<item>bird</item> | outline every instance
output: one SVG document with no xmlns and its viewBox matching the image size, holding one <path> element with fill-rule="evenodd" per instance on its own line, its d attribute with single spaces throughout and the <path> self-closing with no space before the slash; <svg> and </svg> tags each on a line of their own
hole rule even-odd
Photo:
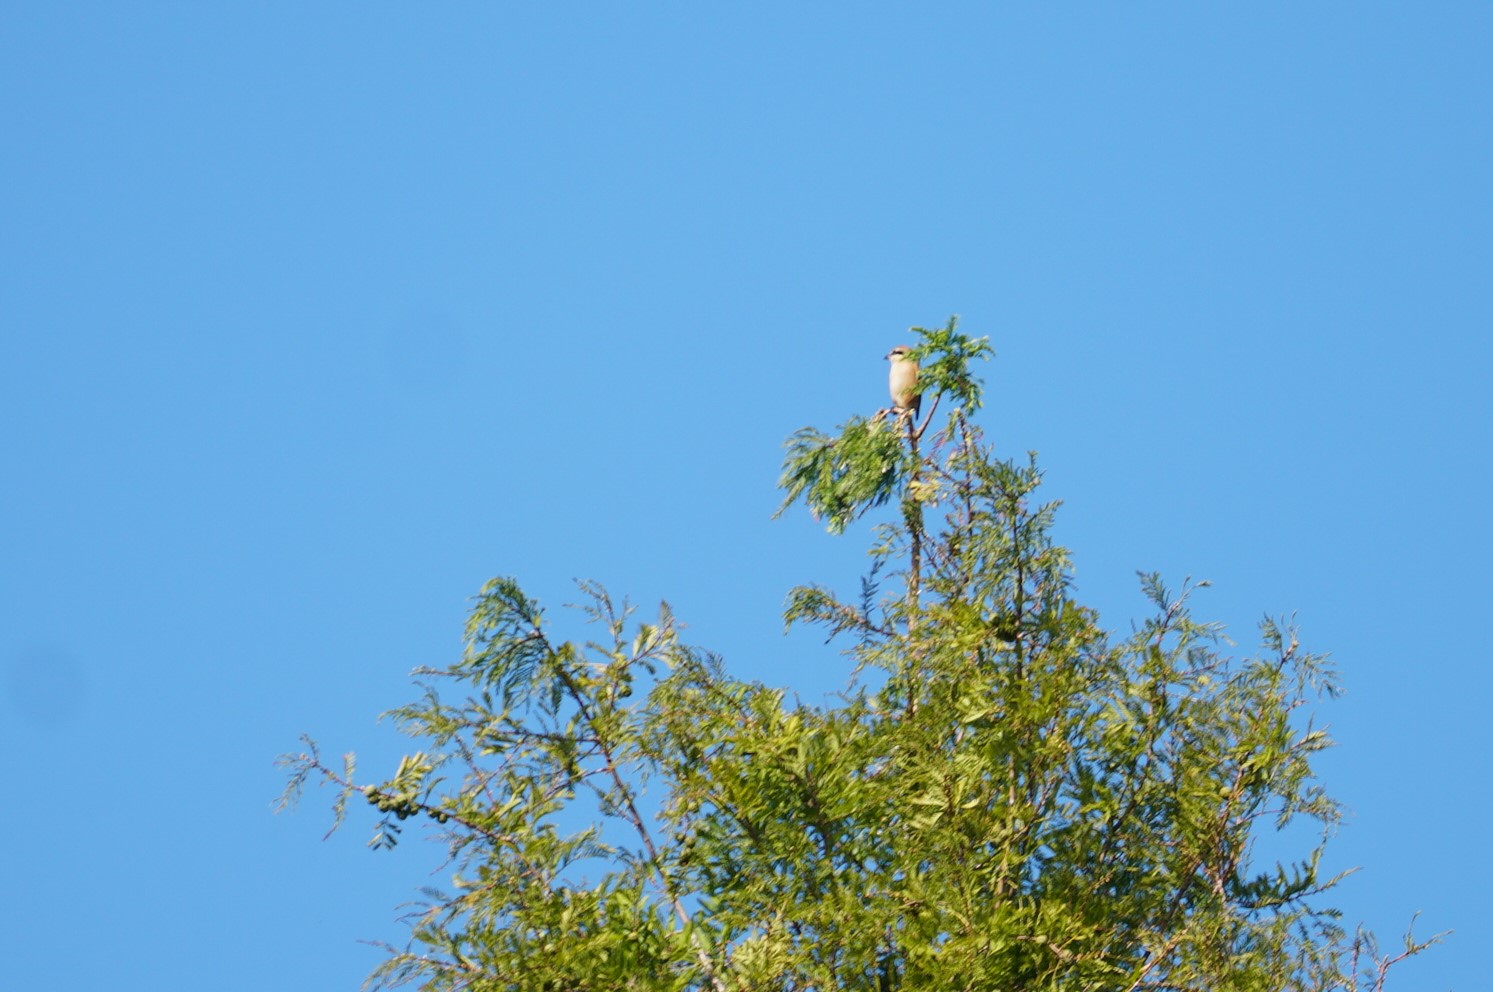
<svg viewBox="0 0 1493 992">
<path fill-rule="evenodd" d="M 910 350 L 906 345 L 897 345 L 885 357 L 890 360 L 889 388 L 894 412 L 899 415 L 905 411 L 910 411 L 914 419 L 919 415 L 921 396 L 917 390 L 918 364 L 907 356 Z"/>
</svg>

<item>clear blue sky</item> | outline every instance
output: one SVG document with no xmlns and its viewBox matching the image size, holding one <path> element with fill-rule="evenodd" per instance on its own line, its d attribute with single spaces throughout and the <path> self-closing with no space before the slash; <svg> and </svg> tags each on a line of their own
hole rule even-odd
<svg viewBox="0 0 1493 992">
<path fill-rule="evenodd" d="M 886 348 L 953 313 L 996 346 L 985 427 L 1004 452 L 1039 450 L 1083 597 L 1121 630 L 1141 611 L 1135 569 L 1214 580 L 1197 605 L 1249 650 L 1260 615 L 1296 611 L 1309 647 L 1334 653 L 1350 693 L 1322 710 L 1342 744 L 1322 764 L 1326 784 L 1353 812 L 1332 848 L 1337 865 L 1361 865 L 1337 903 L 1393 940 L 1417 909 L 1423 931 L 1457 928 L 1450 945 L 1403 969 L 1396 990 L 1487 986 L 1490 791 L 1487 765 L 1490 367 L 1493 320 L 1493 6 L 1472 3 L 1032 4 L 11 4 L 0 12 L 0 737 L 9 763 L 0 847 L 8 908 L 0 942 L 11 988 L 354 989 L 380 956 L 358 939 L 402 940 L 396 907 L 433 879 L 437 853 L 411 840 L 392 855 L 366 851 L 366 817 L 325 843 L 325 792 L 288 817 L 268 811 L 282 781 L 271 760 L 310 731 L 332 755 L 356 747 L 372 777 L 387 775 L 401 742 L 374 715 L 411 697 L 408 670 L 454 657 L 467 599 L 489 575 L 510 573 L 555 608 L 587 577 L 648 605 L 664 597 L 736 674 L 792 686 L 811 700 L 841 683 L 845 663 L 814 634 L 781 634 L 782 595 L 798 581 L 852 587 L 862 567 L 865 530 L 830 539 L 799 512 L 771 522 L 783 438 L 884 404 Z"/>
</svg>

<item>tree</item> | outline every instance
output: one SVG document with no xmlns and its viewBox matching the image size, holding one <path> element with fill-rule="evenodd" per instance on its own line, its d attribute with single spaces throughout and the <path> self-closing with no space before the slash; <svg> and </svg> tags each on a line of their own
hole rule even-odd
<svg viewBox="0 0 1493 992">
<path fill-rule="evenodd" d="M 508 577 L 485 584 L 467 621 L 465 655 L 445 670 L 420 669 L 424 698 L 392 713 L 423 745 L 385 782 L 361 785 L 350 754 L 340 770 L 323 762 L 314 744 L 291 757 L 287 803 L 312 779 L 336 784 L 335 821 L 360 797 L 381 811 L 372 846 L 392 848 L 408 818 L 432 821 L 455 866 L 449 893 L 434 893 L 414 922 L 408 949 L 393 948 L 372 981 L 446 990 L 798 990 L 985 989 L 1040 990 L 1380 990 L 1389 965 L 1434 943 L 1407 937 L 1404 953 L 1380 957 L 1367 932 L 1347 933 L 1321 898 L 1340 880 L 1320 873 L 1323 849 L 1340 812 L 1314 777 L 1312 759 L 1331 743 L 1308 715 L 1309 703 L 1338 686 L 1325 658 L 1302 650 L 1292 626 L 1267 620 L 1257 657 L 1227 655 L 1218 627 L 1193 619 L 1187 586 L 1174 593 L 1154 574 L 1141 579 L 1155 612 L 1126 636 L 1111 635 L 1073 598 L 1067 553 L 1049 537 L 1056 504 L 1039 502 L 1036 462 L 996 459 L 973 419 L 982 395 L 972 367 L 991 350 L 950 323 L 915 333 L 928 414 L 921 424 L 892 410 L 846 422 L 834 436 L 805 428 L 790 440 L 783 473 L 784 508 L 801 501 L 835 533 L 872 508 L 893 503 L 898 511 L 877 529 L 859 599 L 850 602 L 817 585 L 791 591 L 786 621 L 820 625 L 847 644 L 851 683 L 835 705 L 794 703 L 784 690 L 729 677 L 718 657 L 684 643 L 668 606 L 644 623 L 595 584 L 582 584 L 591 638 L 560 640 L 541 606 Z M 1321 837 L 1293 861 L 1259 864 L 1256 839 L 1300 820 L 1318 825 Z"/>
</svg>

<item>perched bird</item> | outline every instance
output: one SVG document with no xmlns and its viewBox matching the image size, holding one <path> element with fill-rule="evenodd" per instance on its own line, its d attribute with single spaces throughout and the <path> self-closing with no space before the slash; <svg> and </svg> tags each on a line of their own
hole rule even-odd
<svg viewBox="0 0 1493 992">
<path fill-rule="evenodd" d="M 898 345 L 891 350 L 886 357 L 890 362 L 889 388 L 894 412 L 899 415 L 905 411 L 910 411 L 914 419 L 919 415 L 921 397 L 917 389 L 918 366 L 916 362 L 906 357 L 910 349 L 903 345 Z"/>
</svg>

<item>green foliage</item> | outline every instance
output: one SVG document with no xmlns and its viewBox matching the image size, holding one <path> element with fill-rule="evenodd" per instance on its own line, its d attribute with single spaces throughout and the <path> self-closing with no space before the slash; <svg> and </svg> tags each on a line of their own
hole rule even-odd
<svg viewBox="0 0 1493 992">
<path fill-rule="evenodd" d="M 1152 611 L 1127 637 L 1112 637 L 1071 594 L 1067 554 L 1049 536 L 1055 504 L 1039 502 L 1037 464 L 995 459 L 969 417 L 981 398 L 969 364 L 990 348 L 947 327 L 919 333 L 924 389 L 949 401 L 948 417 L 922 451 L 920 428 L 900 432 L 884 417 L 852 420 L 833 438 L 805 428 L 791 441 L 781 485 L 837 532 L 865 511 L 897 499 L 901 513 L 880 527 L 860 600 L 849 604 L 818 585 L 792 591 L 786 618 L 848 636 L 857 681 L 834 706 L 805 706 L 778 689 L 730 678 L 717 658 L 686 645 L 668 608 L 642 623 L 595 585 L 583 584 L 590 636 L 562 640 L 513 579 L 488 582 L 471 612 L 465 654 L 447 669 L 422 671 L 424 698 L 393 713 L 402 729 L 425 742 L 385 782 L 365 785 L 323 764 L 314 747 L 291 758 L 290 800 L 313 775 L 338 783 L 337 820 L 355 795 L 381 812 L 373 846 L 393 846 L 403 821 L 423 821 L 450 851 L 452 891 L 431 893 L 406 949 L 393 948 L 374 981 L 444 990 L 884 990 L 899 989 L 1144 990 L 1365 990 L 1382 988 L 1389 965 L 1429 946 L 1408 938 L 1404 953 L 1380 957 L 1369 934 L 1347 934 L 1321 899 L 1338 880 L 1321 874 L 1323 846 L 1340 813 L 1315 778 L 1311 760 L 1331 741 L 1305 714 L 1312 701 L 1337 689 L 1325 659 L 1300 649 L 1293 627 L 1267 620 L 1256 656 L 1229 655 L 1219 629 L 1192 617 L 1189 587 L 1173 594 L 1155 575 L 1141 577 Z M 1299 821 L 1317 825 L 1321 839 L 1292 861 L 1260 863 L 1258 839 Z"/>
<path fill-rule="evenodd" d="M 816 519 L 826 519 L 831 533 L 840 533 L 861 514 L 888 501 L 898 492 L 899 484 L 909 467 L 909 458 L 894 423 L 884 418 L 866 419 L 855 417 L 843 426 L 839 435 L 832 438 L 808 426 L 796 432 L 788 442 L 789 454 L 779 485 L 787 494 L 778 514 L 800 498 L 805 499 Z"/>
<path fill-rule="evenodd" d="M 954 405 L 954 415 L 967 417 L 979 410 L 982 404 L 982 382 L 973 375 L 974 361 L 993 358 L 993 351 L 986 338 L 974 339 L 959 333 L 957 317 L 952 317 L 943 328 L 931 329 L 915 327 L 910 330 L 921 339 L 908 356 L 919 363 L 919 383 L 925 391 L 949 399 Z"/>
</svg>

